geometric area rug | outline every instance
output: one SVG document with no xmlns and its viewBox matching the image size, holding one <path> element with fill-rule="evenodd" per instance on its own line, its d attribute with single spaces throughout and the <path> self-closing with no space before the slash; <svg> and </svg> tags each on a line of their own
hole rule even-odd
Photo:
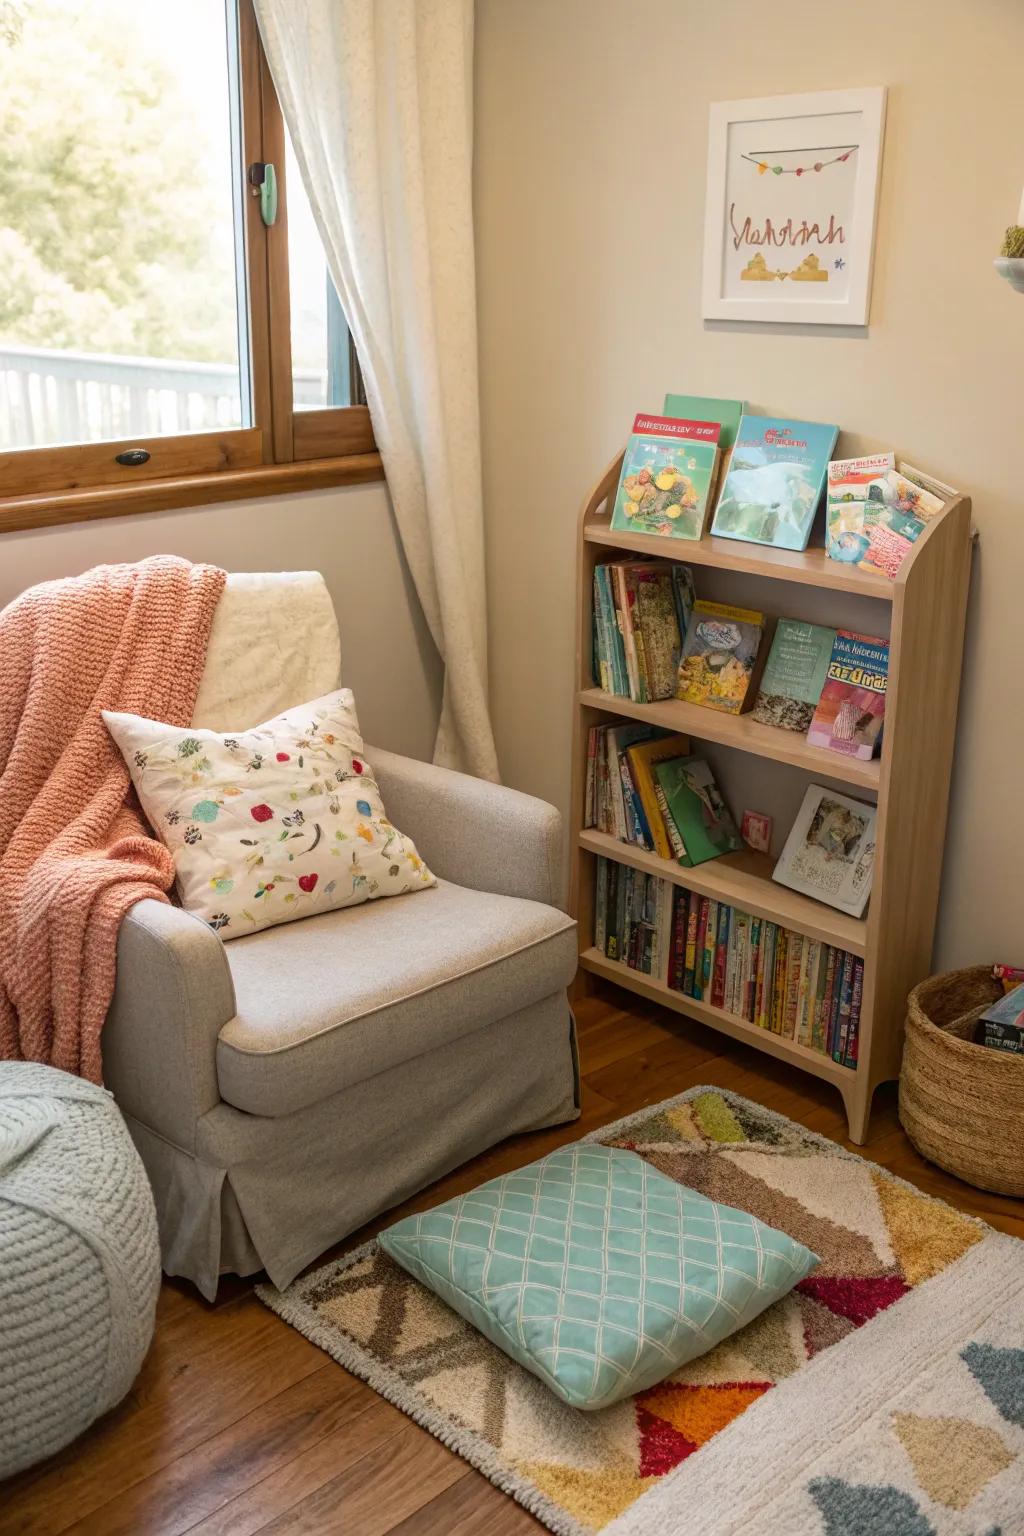
<svg viewBox="0 0 1024 1536">
<path fill-rule="evenodd" d="M 664 1174 L 787 1232 L 822 1257 L 810 1276 L 747 1327 L 653 1388 L 596 1413 L 570 1408 L 386 1256 L 374 1240 L 294 1282 L 283 1293 L 264 1285 L 256 1291 L 269 1307 L 487 1476 L 561 1536 L 868 1536 L 1020 1536 L 1024 1531 L 1024 1245 L 924 1194 L 853 1153 L 754 1103 L 716 1088 L 696 1088 L 582 1138 L 633 1150 Z"/>
</svg>

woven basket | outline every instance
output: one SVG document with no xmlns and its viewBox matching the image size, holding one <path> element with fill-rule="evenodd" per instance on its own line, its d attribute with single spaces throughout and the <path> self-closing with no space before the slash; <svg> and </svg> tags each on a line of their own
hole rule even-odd
<svg viewBox="0 0 1024 1536">
<path fill-rule="evenodd" d="M 1024 1196 L 1024 1057 L 973 1043 L 976 1018 L 1003 993 L 988 967 L 979 966 L 935 976 L 919 984 L 910 994 L 899 1094 L 899 1119 L 915 1147 L 924 1157 L 978 1188 L 1015 1196 Z"/>
</svg>

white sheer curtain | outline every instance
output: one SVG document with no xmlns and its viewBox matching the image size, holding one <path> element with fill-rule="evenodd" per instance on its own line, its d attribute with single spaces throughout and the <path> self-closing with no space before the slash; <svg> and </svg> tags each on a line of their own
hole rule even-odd
<svg viewBox="0 0 1024 1536">
<path fill-rule="evenodd" d="M 464 0 L 254 0 L 263 43 L 333 278 L 358 350 L 370 409 L 405 554 L 433 637 L 445 663 L 445 690 L 434 760 L 493 780 L 499 776 L 486 698 L 486 610 L 480 458 L 474 251 L 471 196 L 473 6 Z"/>
</svg>

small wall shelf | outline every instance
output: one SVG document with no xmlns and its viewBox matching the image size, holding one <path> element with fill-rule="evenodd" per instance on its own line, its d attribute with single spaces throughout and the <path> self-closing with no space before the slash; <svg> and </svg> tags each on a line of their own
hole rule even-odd
<svg viewBox="0 0 1024 1536">
<path fill-rule="evenodd" d="M 907 993 L 930 970 L 942 861 L 959 688 L 971 547 L 970 501 L 957 495 L 931 521 L 893 581 L 829 560 L 820 545 L 798 553 L 708 536 L 693 542 L 611 531 L 610 512 L 623 461 L 620 454 L 608 467 L 583 505 L 579 528 L 575 720 L 574 724 L 572 906 L 580 928 L 580 965 L 584 976 L 598 976 L 700 1021 L 837 1086 L 843 1096 L 852 1141 L 866 1140 L 872 1095 L 878 1083 L 898 1076 Z M 641 705 L 594 687 L 592 648 L 593 566 L 629 555 L 677 560 L 694 567 L 700 596 L 700 567 L 712 567 L 728 581 L 730 574 L 764 581 L 763 609 L 800 618 L 802 587 L 884 603 L 875 632 L 889 632 L 890 666 L 882 756 L 867 763 L 809 746 L 804 736 L 676 700 Z M 773 882 L 770 856 L 747 850 L 688 869 L 583 825 L 588 729 L 617 718 L 641 721 L 690 735 L 696 752 L 707 741 L 753 760 L 766 759 L 878 801 L 877 846 L 872 896 L 865 919 L 856 919 Z M 605 956 L 593 943 L 596 858 L 618 861 L 865 958 L 858 1062 L 854 1069 L 668 987 L 666 975 L 647 976 Z"/>
</svg>

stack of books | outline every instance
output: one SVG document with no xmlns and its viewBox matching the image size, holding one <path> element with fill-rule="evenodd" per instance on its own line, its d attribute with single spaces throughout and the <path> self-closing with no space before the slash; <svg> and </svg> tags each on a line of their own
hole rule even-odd
<svg viewBox="0 0 1024 1536">
<path fill-rule="evenodd" d="M 668 947 L 673 890 L 668 882 L 611 860 L 598 857 L 595 892 L 595 946 L 607 957 L 645 974 L 656 976 L 663 974 Z"/>
<path fill-rule="evenodd" d="M 668 733 L 639 724 L 594 726 L 589 733 L 584 825 L 689 867 L 740 848 L 743 842 L 706 761 L 690 754 L 687 736 Z"/>
<path fill-rule="evenodd" d="M 594 680 L 604 691 L 644 703 L 675 696 L 682 641 L 687 631 L 694 604 L 693 578 L 689 567 L 674 562 L 625 560 L 594 567 Z"/>
<path fill-rule="evenodd" d="M 668 944 L 668 987 L 827 1056 L 846 1067 L 856 1067 L 863 978 L 863 959 L 696 892 L 677 889 Z"/>
</svg>

